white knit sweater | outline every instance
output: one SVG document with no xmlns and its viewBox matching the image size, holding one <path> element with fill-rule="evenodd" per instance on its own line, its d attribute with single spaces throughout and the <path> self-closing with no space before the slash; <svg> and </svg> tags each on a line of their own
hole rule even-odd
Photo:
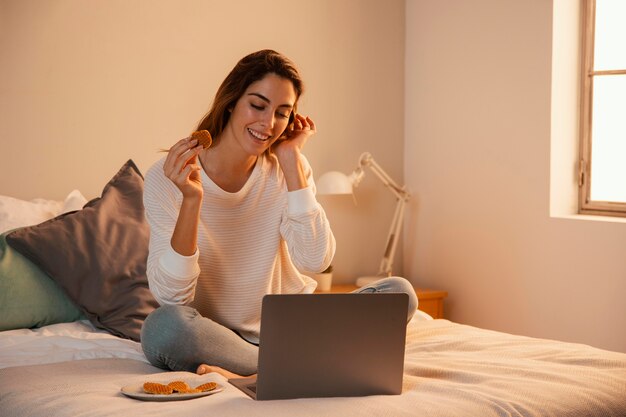
<svg viewBox="0 0 626 417">
<path fill-rule="evenodd" d="M 198 231 L 198 250 L 193 256 L 182 256 L 173 250 L 170 243 L 182 200 L 182 193 L 163 173 L 164 158 L 155 163 L 148 171 L 145 178 L 144 199 L 147 220 L 151 230 L 147 271 L 150 289 L 160 304 L 181 304 L 193 306 L 204 316 L 238 332 L 249 341 L 258 342 L 262 296 L 269 293 L 312 293 L 317 283 L 303 273 L 321 271 L 329 265 L 335 252 L 335 240 L 324 211 L 315 198 L 315 188 L 310 167 L 306 158 L 302 157 L 309 186 L 305 189 L 288 192 L 282 171 L 275 156 L 262 155 L 258 160 L 249 179 L 240 191 L 233 193 L 222 190 L 201 170 L 204 194 Z"/>
</svg>

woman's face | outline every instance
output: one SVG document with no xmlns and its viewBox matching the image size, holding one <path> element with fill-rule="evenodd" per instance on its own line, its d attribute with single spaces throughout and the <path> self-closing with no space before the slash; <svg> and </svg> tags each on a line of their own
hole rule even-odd
<svg viewBox="0 0 626 417">
<path fill-rule="evenodd" d="M 239 146 L 248 154 L 257 156 L 263 153 L 281 136 L 288 125 L 290 115 L 296 102 L 296 94 L 292 82 L 275 74 L 270 73 L 260 80 L 251 84 L 237 102 L 232 112 L 228 122 L 227 128 Z"/>
</svg>

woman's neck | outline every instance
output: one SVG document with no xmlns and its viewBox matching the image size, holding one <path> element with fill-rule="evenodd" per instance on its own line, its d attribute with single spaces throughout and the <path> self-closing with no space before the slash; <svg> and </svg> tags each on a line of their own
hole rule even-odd
<svg viewBox="0 0 626 417">
<path fill-rule="evenodd" d="M 210 148 L 200 152 L 200 161 L 205 172 L 214 183 L 227 192 L 236 192 L 242 189 L 249 178 L 255 167 L 258 156 L 241 153 L 229 147 L 227 143 L 219 141 Z"/>
</svg>

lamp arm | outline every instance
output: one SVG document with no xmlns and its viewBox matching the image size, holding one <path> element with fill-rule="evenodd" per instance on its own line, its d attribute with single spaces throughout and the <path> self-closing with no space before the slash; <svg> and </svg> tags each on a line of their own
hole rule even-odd
<svg viewBox="0 0 626 417">
<path fill-rule="evenodd" d="M 373 158 L 370 153 L 366 152 L 361 155 L 359 162 L 359 167 L 356 169 L 358 170 L 363 166 L 367 166 L 381 181 L 392 192 L 398 198 L 402 200 L 407 200 L 411 196 L 404 188 L 399 186 L 380 166 Z"/>
<path fill-rule="evenodd" d="M 394 257 L 403 223 L 403 218 L 407 200 L 403 199 L 398 199 L 394 215 L 389 232 L 385 252 L 380 265 L 379 274 L 390 276 L 392 272 L 392 268 Z"/>
<path fill-rule="evenodd" d="M 366 152 L 360 156 L 358 167 L 355 172 L 355 185 L 358 185 L 363 176 L 362 167 L 367 166 L 397 198 L 397 204 L 390 228 L 384 255 L 380 265 L 379 274 L 391 275 L 392 270 L 392 266 L 401 228 L 406 204 L 410 197 L 409 193 L 404 187 L 400 187 L 380 166 L 373 158 L 370 153 Z"/>
</svg>

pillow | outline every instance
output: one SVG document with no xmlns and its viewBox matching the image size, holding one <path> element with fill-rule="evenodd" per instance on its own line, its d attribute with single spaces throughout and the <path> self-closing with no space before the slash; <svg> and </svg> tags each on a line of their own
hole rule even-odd
<svg viewBox="0 0 626 417">
<path fill-rule="evenodd" d="M 86 198 L 82 195 L 80 191 L 75 189 L 71 192 L 68 195 L 64 200 L 61 213 L 67 213 L 71 211 L 74 211 L 82 209 L 84 205 L 88 202 Z"/>
<path fill-rule="evenodd" d="M 21 227 L 40 223 L 52 218 L 60 213 L 63 205 L 61 201 L 48 200 L 39 198 L 28 201 L 2 195 L 0 198 L 0 233 Z"/>
<path fill-rule="evenodd" d="M 6 234 L 0 234 L 0 331 L 22 328 L 30 328 L 63 322 L 71 322 L 81 318 L 81 313 L 54 281 L 35 265 L 6 243 Z"/>
<path fill-rule="evenodd" d="M 39 198 L 28 201 L 22 200 L 12 197 L 0 195 L 0 234 L 16 228 L 37 224 L 50 219 L 62 213 L 75 210 L 79 210 L 87 201 L 79 190 L 73 190 L 66 198 L 64 202 Z"/>
<path fill-rule="evenodd" d="M 144 217 L 143 196 L 143 175 L 130 159 L 103 189 L 102 196 L 87 203 L 82 210 L 61 215 L 41 224 L 20 229 L 7 235 L 8 244 L 35 263 L 62 287 L 71 300 L 80 307 L 89 320 L 97 327 L 107 330 L 115 335 L 139 341 L 141 326 L 147 315 L 158 306 L 148 287 L 146 272 L 146 263 L 148 251 L 149 227 Z"/>
</svg>

